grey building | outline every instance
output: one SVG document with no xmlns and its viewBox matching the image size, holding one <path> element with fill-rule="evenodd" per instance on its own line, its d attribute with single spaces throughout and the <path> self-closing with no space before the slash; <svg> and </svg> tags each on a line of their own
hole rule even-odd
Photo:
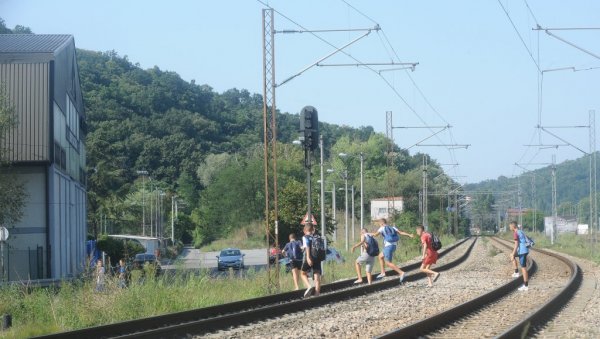
<svg viewBox="0 0 600 339">
<path fill-rule="evenodd" d="M 85 121 L 82 94 L 80 86 L 74 38 L 70 35 L 15 34 L 0 34 L 0 84 L 4 89 L 18 116 L 18 126 L 1 141 L 8 152 L 8 160 L 13 163 L 13 169 L 25 184 L 28 196 L 24 217 L 17 225 L 7 225 L 11 235 L 5 255 L 9 280 L 53 278 L 62 278 L 77 275 L 85 266 L 86 214 L 86 189 L 85 166 L 86 153 L 84 145 Z"/>
</svg>

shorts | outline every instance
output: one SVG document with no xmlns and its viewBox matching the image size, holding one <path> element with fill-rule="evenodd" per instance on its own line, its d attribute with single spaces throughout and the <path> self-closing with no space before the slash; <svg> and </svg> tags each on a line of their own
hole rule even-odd
<svg viewBox="0 0 600 339">
<path fill-rule="evenodd" d="M 528 253 L 524 253 L 526 254 L 520 254 L 518 255 L 519 263 L 522 268 L 526 268 L 527 262 L 527 257 Z"/>
<path fill-rule="evenodd" d="M 356 263 L 360 265 L 365 265 L 365 269 L 367 273 L 371 273 L 374 263 L 375 259 L 376 258 L 369 255 L 365 252 L 364 252 L 356 259 Z"/>
<path fill-rule="evenodd" d="M 438 257 L 438 253 L 435 251 L 428 251 L 426 254 L 425 258 L 423 259 L 422 264 L 426 266 L 429 265 L 436 264 Z"/>
<path fill-rule="evenodd" d="M 301 269 L 302 265 L 302 260 L 290 260 L 290 267 L 293 269 Z"/>
<path fill-rule="evenodd" d="M 304 260 L 301 265 L 301 269 L 303 272 L 307 272 L 312 271 L 313 275 L 316 274 L 320 274 L 322 273 L 321 266 L 321 262 L 319 261 L 313 260 L 313 266 L 311 267 L 306 260 Z"/>
<path fill-rule="evenodd" d="M 385 246 L 383 250 L 383 255 L 386 262 L 392 262 L 393 260 L 393 255 L 395 251 L 397 246 L 395 245 L 387 245 L 389 246 Z"/>
</svg>

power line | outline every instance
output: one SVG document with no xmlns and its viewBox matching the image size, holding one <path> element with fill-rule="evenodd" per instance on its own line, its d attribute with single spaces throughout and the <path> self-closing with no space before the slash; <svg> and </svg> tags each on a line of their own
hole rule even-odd
<svg viewBox="0 0 600 339">
<path fill-rule="evenodd" d="M 527 45 L 524 40 L 520 33 L 516 27 L 515 23 L 513 21 L 508 12 L 500 0 L 497 0 L 500 6 L 506 15 L 512 26 L 519 38 L 523 45 L 524 46 L 539 72 L 542 72 L 541 68 L 534 58 L 532 53 Z"/>
<path fill-rule="evenodd" d="M 527 1 L 528 0 L 524 0 L 524 2 L 530 13 L 536 23 L 537 25 L 538 23 L 538 21 L 532 10 L 529 5 Z"/>
</svg>

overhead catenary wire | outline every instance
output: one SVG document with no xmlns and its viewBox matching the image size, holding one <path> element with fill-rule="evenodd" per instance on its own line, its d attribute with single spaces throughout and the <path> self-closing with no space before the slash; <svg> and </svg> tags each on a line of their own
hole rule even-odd
<svg viewBox="0 0 600 339">
<path fill-rule="evenodd" d="M 520 40 L 527 51 L 533 62 L 540 73 L 542 72 L 542 70 L 538 63 L 535 59 L 531 51 L 525 42 L 523 38 L 509 14 L 505 7 L 502 3 L 501 0 L 497 0 L 500 6 L 506 15 L 514 30 L 517 34 Z"/>
<path fill-rule="evenodd" d="M 408 71 L 409 70 L 405 70 L 405 74 L 406 74 L 416 90 L 418 91 L 420 95 L 433 112 L 443 121 L 449 125 L 448 121 L 445 119 L 431 103 L 429 99 L 425 95 L 414 79 Z M 381 27 L 378 22 L 373 19 L 369 16 L 345 0 L 340 0 L 354 10 L 360 15 L 375 24 Z M 396 57 L 398 62 L 402 62 L 401 59 L 387 36 L 384 29 L 379 30 L 381 31 L 377 31 L 378 35 L 381 33 L 388 44 L 389 48 Z M 449 147 L 447 149 L 453 162 L 457 162 L 455 153 L 453 148 Z M 451 129 L 448 129 L 449 133 L 451 144 L 456 144 L 456 142 Z M 454 167 L 453 170 L 455 174 L 458 174 L 458 168 Z M 438 136 L 437 139 L 441 141 Z M 387 53 L 387 48 L 383 47 L 386 49 Z"/>
<path fill-rule="evenodd" d="M 418 120 L 425 125 L 428 125 L 423 118 L 408 102 L 388 80 L 384 77 L 375 69 L 366 64 L 351 54 L 341 49 L 334 44 L 330 42 L 326 39 L 311 31 L 302 25 L 276 9 L 272 7 L 265 2 L 261 0 L 256 1 L 271 9 L 276 13 L 293 24 L 299 27 L 319 40 L 331 47 L 337 49 L 341 53 L 347 56 L 378 76 L 392 91 L 401 100 L 411 113 L 413 113 Z M 439 142 L 443 142 L 441 138 Z M 431 132 L 433 133 L 433 129 Z M 372 19 L 369 20 L 373 21 Z"/>
</svg>

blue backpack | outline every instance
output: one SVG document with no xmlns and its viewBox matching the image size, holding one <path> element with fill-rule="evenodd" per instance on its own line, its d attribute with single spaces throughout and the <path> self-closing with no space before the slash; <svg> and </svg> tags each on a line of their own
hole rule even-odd
<svg viewBox="0 0 600 339">
<path fill-rule="evenodd" d="M 369 256 L 373 257 L 378 256 L 380 252 L 378 243 L 376 239 L 372 236 L 368 235 L 365 235 L 365 239 L 367 246 L 366 252 Z"/>
<path fill-rule="evenodd" d="M 535 244 L 534 240 L 525 234 L 522 230 L 518 230 L 519 241 L 520 243 L 524 243 L 527 248 L 533 247 Z"/>
<path fill-rule="evenodd" d="M 392 227 L 387 225 L 385 226 L 384 227 L 384 233 L 383 231 L 384 240 L 389 243 L 394 243 L 399 241 L 399 236 L 395 229 Z"/>
<path fill-rule="evenodd" d="M 296 240 L 290 243 L 291 250 L 291 253 L 288 253 L 288 257 L 292 260 L 296 260 L 298 261 L 302 260 L 302 251 L 300 247 L 301 247 L 301 242 L 297 240 Z"/>
</svg>

